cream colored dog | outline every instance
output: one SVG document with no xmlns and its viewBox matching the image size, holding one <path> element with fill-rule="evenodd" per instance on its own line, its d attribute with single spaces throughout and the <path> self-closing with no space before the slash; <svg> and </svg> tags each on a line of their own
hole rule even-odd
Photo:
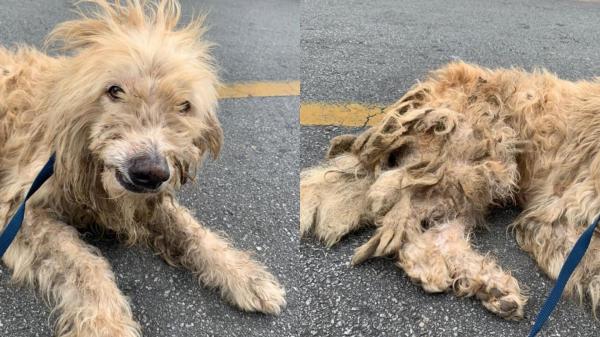
<svg viewBox="0 0 600 337">
<path fill-rule="evenodd" d="M 452 63 L 434 72 L 388 109 L 384 121 L 359 135 L 345 135 L 333 139 L 326 164 L 303 171 L 301 179 L 301 231 L 305 234 L 311 232 L 329 245 L 335 244 L 346 234 L 366 224 L 373 224 L 378 228 L 373 237 L 356 251 L 353 261 L 356 265 L 371 257 L 392 256 L 409 277 L 429 292 L 452 291 L 459 296 L 475 296 L 491 311 L 507 319 L 522 319 L 526 300 L 517 281 L 510 273 L 503 271 L 493 259 L 474 250 L 468 241 L 472 231 L 484 222 L 484 217 L 490 206 L 518 201 L 524 211 L 513 225 L 519 245 L 532 255 L 542 270 L 555 280 L 568 253 L 581 233 L 600 211 L 600 82 L 568 82 L 546 72 L 529 73 L 514 69 L 491 70 L 463 63 Z M 591 301 L 594 312 L 600 303 L 600 241 L 596 238 L 566 287 L 569 292 Z"/>
<path fill-rule="evenodd" d="M 283 289 L 269 272 L 246 253 L 235 249 L 220 236 L 203 227 L 174 197 L 175 191 L 195 175 L 205 153 L 217 155 L 221 146 L 222 132 L 215 113 L 218 82 L 209 52 L 210 45 L 202 39 L 202 20 L 194 20 L 183 28 L 176 28 L 181 10 L 176 0 L 163 0 L 157 3 L 135 0 L 114 3 L 106 0 L 90 0 L 97 10 L 76 20 L 62 23 L 50 34 L 49 41 L 62 44 L 69 56 L 51 57 L 23 46 L 14 51 L 0 48 L 0 224 L 4 225 L 19 204 L 32 181 L 51 153 L 56 152 L 55 174 L 29 202 L 23 227 L 3 259 L 16 281 L 37 287 L 58 313 L 56 335 L 62 337 L 131 337 L 140 335 L 139 326 L 134 320 L 127 300 L 117 287 L 108 262 L 92 247 L 82 241 L 76 229 L 97 225 L 114 232 L 128 244 L 150 244 L 168 263 L 187 267 L 206 285 L 219 288 L 224 298 L 243 310 L 278 314 L 285 304 Z"/>
</svg>

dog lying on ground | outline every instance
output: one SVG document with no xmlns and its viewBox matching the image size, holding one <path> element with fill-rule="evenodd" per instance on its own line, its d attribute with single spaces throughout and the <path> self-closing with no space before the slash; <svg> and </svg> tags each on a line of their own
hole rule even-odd
<svg viewBox="0 0 600 337">
<path fill-rule="evenodd" d="M 333 245 L 348 233 L 366 224 L 373 224 L 378 228 L 370 240 L 356 250 L 352 263 L 358 264 L 371 257 L 392 256 L 410 278 L 429 293 L 452 291 L 459 296 L 475 296 L 489 310 L 507 319 L 522 319 L 526 299 L 516 279 L 504 270 L 491 258 L 478 253 L 469 244 L 470 233 L 481 224 L 490 206 L 518 202 L 523 211 L 512 225 L 518 244 L 533 257 L 542 270 L 553 279 L 557 277 L 564 260 L 580 234 L 600 211 L 600 82 L 594 81 L 568 82 L 544 71 L 529 73 L 514 69 L 490 70 L 463 63 L 452 63 L 434 72 L 424 82 L 419 83 L 388 109 L 382 122 L 358 135 L 343 135 L 333 139 L 324 165 L 304 170 L 301 175 L 301 234 L 312 233 L 328 245 Z M 589 250 L 567 285 L 568 293 L 590 300 L 594 314 L 600 302 L 600 242 L 593 239 Z"/>
<path fill-rule="evenodd" d="M 196 19 L 183 28 L 176 28 L 181 9 L 175 0 L 165 0 L 155 3 L 139 0 L 116 1 L 88 0 L 97 10 L 76 20 L 60 24 L 50 35 L 49 42 L 60 43 L 69 56 L 50 57 L 26 46 L 16 50 L 0 49 L 0 224 L 4 225 L 15 211 L 35 176 L 52 153 L 56 153 L 55 175 L 30 199 L 22 229 L 2 260 L 12 270 L 15 281 L 36 287 L 54 306 L 57 314 L 56 335 L 63 337 L 128 337 L 141 335 L 139 326 L 134 320 L 127 300 L 117 287 L 108 263 L 97 250 L 82 241 L 76 229 L 96 225 L 113 232 L 128 244 L 143 243 L 152 246 L 168 263 L 187 267 L 206 285 L 219 288 L 223 297 L 242 310 L 278 314 L 285 303 L 283 289 L 269 272 L 246 253 L 235 249 L 223 238 L 199 224 L 188 210 L 176 202 L 174 192 L 194 176 L 205 154 L 218 155 L 222 140 L 222 132 L 216 113 L 218 79 L 209 53 L 210 44 L 203 40 L 202 20 Z"/>
</svg>

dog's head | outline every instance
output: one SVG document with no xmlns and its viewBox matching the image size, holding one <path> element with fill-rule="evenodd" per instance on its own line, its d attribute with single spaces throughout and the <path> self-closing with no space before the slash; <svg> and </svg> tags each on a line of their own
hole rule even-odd
<svg viewBox="0 0 600 337">
<path fill-rule="evenodd" d="M 209 53 L 210 45 L 202 39 L 203 30 L 202 19 L 193 19 L 186 27 L 177 28 L 181 10 L 176 0 L 163 0 L 155 2 L 140 0 L 117 1 L 91 0 L 83 1 L 97 7 L 91 14 L 81 14 L 82 18 L 60 24 L 50 35 L 49 42 L 59 42 L 64 49 L 72 53 L 72 58 L 66 59 L 65 68 L 58 71 L 56 86 L 62 97 L 55 97 L 53 109 L 58 110 L 55 126 L 66 130 L 58 130 L 57 150 L 60 158 L 76 152 L 85 157 L 72 160 L 97 162 L 93 169 L 101 172 L 86 172 L 98 176 L 105 190 L 112 196 L 134 193 L 158 193 L 171 190 L 195 175 L 195 171 L 207 152 L 216 157 L 221 147 L 222 133 L 216 114 L 217 90 L 218 81 Z"/>
</svg>

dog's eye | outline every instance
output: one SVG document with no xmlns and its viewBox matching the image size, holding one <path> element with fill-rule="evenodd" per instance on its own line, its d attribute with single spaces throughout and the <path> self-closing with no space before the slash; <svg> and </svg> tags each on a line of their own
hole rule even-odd
<svg viewBox="0 0 600 337">
<path fill-rule="evenodd" d="M 109 87 L 107 91 L 107 93 L 111 99 L 116 100 L 120 99 L 122 94 L 124 94 L 124 90 L 121 87 L 114 85 L 110 87 Z"/>
<path fill-rule="evenodd" d="M 178 110 L 182 113 L 186 113 L 190 111 L 191 109 L 191 103 L 188 101 L 186 101 L 178 105 Z"/>
</svg>

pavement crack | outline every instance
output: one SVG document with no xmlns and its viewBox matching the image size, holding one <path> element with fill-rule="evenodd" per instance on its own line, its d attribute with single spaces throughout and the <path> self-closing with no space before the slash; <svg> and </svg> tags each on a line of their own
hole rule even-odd
<svg viewBox="0 0 600 337">
<path fill-rule="evenodd" d="M 362 128 L 363 128 L 367 127 L 372 118 L 383 114 L 385 113 L 385 108 L 383 107 L 378 107 L 379 111 L 375 113 L 371 114 L 367 116 L 365 121 L 361 127 Z"/>
</svg>

